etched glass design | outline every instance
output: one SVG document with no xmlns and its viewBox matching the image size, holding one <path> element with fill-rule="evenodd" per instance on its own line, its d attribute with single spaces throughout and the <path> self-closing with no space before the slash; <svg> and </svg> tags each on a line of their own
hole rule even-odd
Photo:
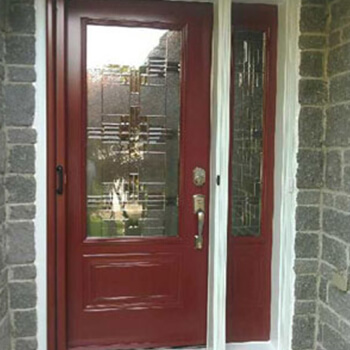
<svg viewBox="0 0 350 350">
<path fill-rule="evenodd" d="M 181 32 L 147 28 L 131 28 L 115 26 L 88 25 L 87 32 L 87 200 L 87 237 L 94 238 L 174 236 L 178 235 L 178 201 L 180 120 Z"/>
<path fill-rule="evenodd" d="M 235 236 L 251 236 L 255 237 L 261 235 L 261 207 L 263 160 L 263 133 L 264 99 L 265 55 L 265 33 L 258 31 L 236 29 L 234 33 L 234 84 L 233 88 L 234 102 L 233 107 L 232 148 L 232 228 L 231 232 Z"/>
</svg>

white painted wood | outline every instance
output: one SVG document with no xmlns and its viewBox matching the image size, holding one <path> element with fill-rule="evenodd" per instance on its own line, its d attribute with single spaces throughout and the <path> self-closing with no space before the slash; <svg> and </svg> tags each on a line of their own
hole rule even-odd
<svg viewBox="0 0 350 350">
<path fill-rule="evenodd" d="M 272 343 L 273 342 L 249 342 L 247 343 L 235 343 L 227 344 L 226 346 L 226 350 L 276 350 L 276 349 Z"/>
<path fill-rule="evenodd" d="M 229 171 L 229 143 L 230 95 L 231 43 L 231 0 L 215 0 L 214 6 L 213 50 L 212 67 L 211 141 L 210 208 L 209 266 L 208 287 L 208 310 L 207 343 L 208 349 L 221 350 L 225 348 L 226 338 L 226 281 L 227 247 L 228 193 Z M 220 185 L 216 181 L 218 176 L 220 176 Z"/>
<path fill-rule="evenodd" d="M 271 337 L 271 342 L 277 350 L 291 350 L 292 332 L 292 321 L 294 309 L 294 288 L 295 276 L 293 268 L 295 259 L 294 247 L 295 237 L 296 183 L 298 136 L 298 118 L 300 107 L 298 100 L 298 92 L 300 52 L 298 47 L 299 27 L 300 0 L 288 0 L 279 6 L 278 70 L 276 128 L 275 163 L 275 175 L 273 235 L 272 280 Z"/>
<path fill-rule="evenodd" d="M 36 90 L 35 95 L 35 108 L 34 127 L 37 132 L 36 157 L 35 168 L 35 176 L 37 184 L 36 189 L 36 202 L 35 235 L 36 257 L 35 263 L 37 271 L 37 313 L 38 331 L 37 335 L 38 341 L 38 350 L 47 350 L 47 256 L 46 248 L 47 240 L 47 208 L 46 204 L 47 192 L 47 188 L 46 184 L 47 178 L 47 164 L 46 160 L 47 156 L 46 125 L 46 46 L 46 4 L 45 0 L 35 0 L 36 16 L 36 64 L 35 66 L 37 78 L 35 85 Z"/>
</svg>

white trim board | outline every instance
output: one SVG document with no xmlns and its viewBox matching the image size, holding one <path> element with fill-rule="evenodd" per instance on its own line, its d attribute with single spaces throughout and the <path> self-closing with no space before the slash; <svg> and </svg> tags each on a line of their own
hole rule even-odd
<svg viewBox="0 0 350 350">
<path fill-rule="evenodd" d="M 275 197 L 274 230 L 272 269 L 272 307 L 271 342 L 260 343 L 223 344 L 223 335 L 220 340 L 215 339 L 217 350 L 225 349 L 230 350 L 291 350 L 292 329 L 294 277 L 293 267 L 294 261 L 295 219 L 296 197 L 296 185 L 294 180 L 296 172 L 296 158 L 298 142 L 297 129 L 297 117 L 299 109 L 298 98 L 298 84 L 299 78 L 298 19 L 300 0 L 287 0 L 279 6 L 278 75 L 276 133 Z M 46 7 L 45 0 L 36 0 L 36 70 L 37 74 L 36 91 L 36 106 L 34 126 L 38 134 L 36 169 L 37 192 L 36 197 L 37 215 L 35 221 L 36 260 L 37 274 L 38 306 L 38 350 L 47 350 L 47 310 L 46 301 L 47 287 L 46 264 L 47 258 L 46 245 L 47 241 L 46 226 L 46 89 L 46 72 L 45 19 Z M 225 308 L 225 299 L 216 298 L 216 308 Z M 221 136 L 217 146 L 220 150 L 228 148 Z M 257 1 L 253 3 L 276 3 L 280 1 L 276 0 Z M 213 317 L 211 305 L 209 305 L 208 317 Z M 215 340 L 209 340 L 208 344 L 211 348 Z M 221 181 L 224 181 L 225 172 L 221 172 Z M 222 254 L 221 250 L 215 250 L 214 255 Z M 217 276 L 212 278 L 212 283 L 216 283 Z M 211 328 L 207 331 L 216 337 Z M 246 3 L 251 1 L 247 0 L 238 2 Z M 221 284 L 221 292 L 225 284 Z M 221 270 L 221 279 L 224 270 Z M 208 322 L 209 328 L 212 323 Z"/>
<path fill-rule="evenodd" d="M 300 54 L 298 45 L 299 35 L 299 24 L 300 0 L 288 0 L 279 6 L 279 23 L 277 77 L 277 99 L 275 149 L 274 194 L 273 242 L 272 257 L 272 294 L 271 317 L 271 341 L 277 350 L 290 350 L 292 339 L 292 321 L 294 309 L 294 290 L 295 274 L 293 268 L 295 259 L 294 246 L 295 238 L 296 184 L 298 137 L 298 118 L 300 106 L 298 99 L 299 68 Z"/>
<path fill-rule="evenodd" d="M 226 350 L 275 350 L 275 348 L 272 342 L 249 342 L 247 343 L 234 343 L 226 344 Z"/>
<path fill-rule="evenodd" d="M 211 92 L 211 139 L 210 162 L 210 206 L 209 225 L 208 290 L 207 348 L 213 350 L 220 350 L 225 347 L 226 339 L 226 298 L 227 242 L 228 211 L 229 175 L 230 117 L 231 38 L 231 0 L 216 0 L 213 7 L 214 15 L 212 53 Z M 217 177 L 221 179 L 217 184 Z"/>
<path fill-rule="evenodd" d="M 37 132 L 35 179 L 36 177 L 36 206 L 35 229 L 35 238 L 36 258 L 35 263 L 37 271 L 37 316 L 38 330 L 37 334 L 38 342 L 38 350 L 47 350 L 47 248 L 47 181 L 47 131 L 46 127 L 47 123 L 46 104 L 47 99 L 46 90 L 46 0 L 35 0 L 36 20 L 36 62 L 35 67 L 37 79 L 35 86 L 36 90 L 35 95 L 35 117 L 33 126 Z"/>
</svg>

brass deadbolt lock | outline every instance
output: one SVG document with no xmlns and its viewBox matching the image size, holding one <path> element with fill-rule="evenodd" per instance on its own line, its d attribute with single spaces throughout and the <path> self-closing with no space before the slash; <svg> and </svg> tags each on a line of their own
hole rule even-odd
<svg viewBox="0 0 350 350">
<path fill-rule="evenodd" d="M 206 180 L 206 171 L 202 168 L 196 167 L 193 171 L 193 181 L 194 185 L 198 187 L 202 187 L 205 184 Z"/>
</svg>

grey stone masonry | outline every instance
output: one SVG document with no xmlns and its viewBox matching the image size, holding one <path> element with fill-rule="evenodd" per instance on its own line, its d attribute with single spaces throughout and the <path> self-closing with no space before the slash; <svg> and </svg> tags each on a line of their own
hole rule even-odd
<svg viewBox="0 0 350 350">
<path fill-rule="evenodd" d="M 339 289 L 333 283 L 334 274 L 344 276 L 344 281 L 349 276 L 350 230 L 350 170 L 347 157 L 350 147 L 350 38 L 349 34 L 350 22 L 350 0 L 333 0 L 328 2 L 328 27 L 329 47 L 327 51 L 325 70 L 328 83 L 328 100 L 326 105 L 324 126 L 325 140 L 324 144 L 325 164 L 325 183 L 323 188 L 322 213 L 322 227 L 320 265 L 320 279 L 322 283 L 319 291 L 320 295 L 319 306 L 320 310 L 318 330 L 318 346 L 325 350 L 336 349 L 350 349 L 350 300 L 349 283 L 347 292 Z M 334 200 L 327 201 L 325 195 Z M 336 36 L 336 41 L 330 40 Z"/>
<path fill-rule="evenodd" d="M 321 253 L 321 246 L 320 242 L 322 219 L 321 202 L 323 185 L 325 181 L 324 174 L 325 160 L 323 147 L 324 135 L 325 105 L 328 99 L 328 84 L 325 71 L 326 55 L 328 43 L 327 30 L 327 22 L 328 14 L 326 0 L 309 1 L 304 0 L 301 7 L 299 44 L 300 52 L 300 67 L 299 100 L 301 107 L 299 118 L 299 143 L 297 181 L 298 192 L 296 218 L 296 227 L 297 231 L 295 245 L 296 259 L 294 269 L 296 274 L 295 291 L 295 302 L 292 350 L 310 350 L 316 348 L 316 339 L 318 311 L 319 258 Z"/>
<path fill-rule="evenodd" d="M 4 97 L 6 74 L 5 54 L 6 50 L 5 44 L 6 38 L 6 16 L 7 5 L 4 0 L 0 0 L 0 349 L 5 350 L 10 350 L 11 346 L 11 325 L 9 308 L 8 271 L 6 257 L 6 231 L 5 227 L 6 217 L 6 199 L 4 186 L 6 169 L 6 138 L 4 120 L 5 119 L 4 112 L 5 108 L 4 101 Z"/>
<path fill-rule="evenodd" d="M 12 0 L 0 0 L 0 182 L 0 276 L 3 283 L 0 287 L 0 350 L 37 350 L 37 317 L 36 313 L 37 297 L 35 259 L 34 225 L 36 184 L 35 179 L 35 154 L 36 132 L 32 126 L 34 118 L 35 102 L 35 88 L 33 84 L 36 80 L 35 67 L 35 14 L 34 1 Z"/>
<path fill-rule="evenodd" d="M 345 285 L 350 276 L 349 260 L 350 252 L 350 0 L 302 0 L 300 27 L 301 33 L 299 42 L 301 50 L 299 100 L 301 104 L 301 110 L 299 118 L 299 144 L 297 184 L 299 189 L 296 217 L 297 233 L 295 247 L 296 257 L 295 270 L 296 274 L 295 295 L 296 299 L 293 336 L 293 350 L 350 350 L 350 282 L 346 292 L 333 282 L 336 275 Z"/>
</svg>

